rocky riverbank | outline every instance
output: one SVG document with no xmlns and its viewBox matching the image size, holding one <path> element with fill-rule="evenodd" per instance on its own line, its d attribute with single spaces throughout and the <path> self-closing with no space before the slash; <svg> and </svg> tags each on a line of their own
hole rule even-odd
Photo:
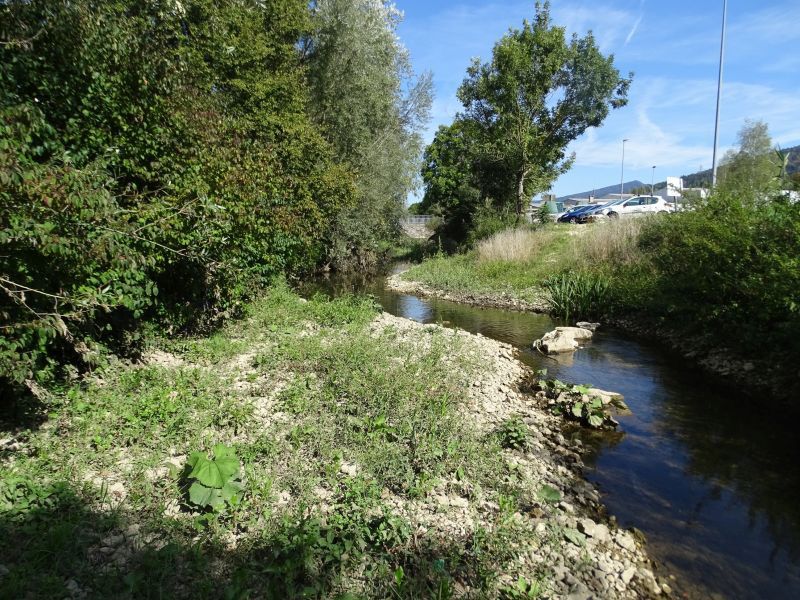
<svg viewBox="0 0 800 600">
<path fill-rule="evenodd" d="M 702 336 L 689 332 L 676 331 L 674 327 L 634 318 L 611 318 L 608 323 L 629 333 L 637 339 L 647 342 L 658 341 L 674 353 L 692 364 L 698 369 L 719 379 L 721 384 L 754 397 L 769 397 L 785 403 L 786 408 L 796 413 L 799 407 L 790 400 L 789 395 L 793 390 L 800 372 L 796 368 L 794 373 L 778 368 L 771 360 L 744 359 L 728 348 L 720 347 L 712 336 Z"/>
<path fill-rule="evenodd" d="M 163 597 L 191 598 L 213 589 L 234 597 L 431 597 L 643 598 L 670 593 L 670 579 L 660 577 L 636 536 L 606 517 L 598 492 L 581 477 L 583 446 L 564 439 L 561 422 L 536 395 L 519 391 L 528 374 L 510 346 L 481 336 L 379 313 L 369 298 L 304 299 L 279 285 L 247 310 L 248 317 L 205 339 L 153 340 L 143 363 L 112 363 L 62 393 L 53 393 L 42 423 L 0 440 L 0 518 L 0 597 L 104 598 L 129 593 L 144 595 L 155 580 Z"/>
<path fill-rule="evenodd" d="M 525 300 L 511 294 L 488 292 L 484 293 L 476 292 L 454 292 L 442 290 L 428 286 L 422 283 L 403 279 L 402 272 L 392 275 L 386 279 L 386 286 L 390 289 L 397 292 L 424 297 L 430 297 L 477 306 L 498 308 L 521 311 L 542 312 L 547 312 L 548 308 L 544 299 L 540 297 L 532 300 Z"/>
<path fill-rule="evenodd" d="M 527 539 L 521 536 L 516 543 L 531 547 L 519 557 L 519 573 L 551 572 L 552 576 L 549 598 L 642 598 L 671 593 L 669 579 L 658 576 L 639 539 L 630 532 L 617 528 L 614 519 L 606 515 L 598 493 L 582 476 L 582 445 L 568 442 L 562 434 L 563 420 L 545 410 L 536 396 L 519 392 L 519 384 L 526 375 L 527 367 L 514 358 L 513 346 L 478 335 L 421 324 L 383 313 L 375 322 L 375 328 L 392 327 L 408 339 L 418 339 L 424 331 L 438 330 L 441 334 L 462 337 L 466 349 L 484 368 L 470 385 L 465 402 L 465 410 L 478 429 L 490 433 L 516 417 L 528 426 L 531 438 L 525 448 L 505 451 L 508 462 L 513 465 L 535 499 L 509 516 L 531 535 Z M 460 535 L 476 527 L 490 527 L 500 507 L 495 502 L 473 499 L 453 482 L 435 489 L 428 500 L 414 508 L 427 527 L 438 527 L 447 535 Z M 558 500 L 543 501 L 541 489 L 558 490 Z M 501 577 L 510 585 L 514 584 L 513 575 L 508 572 Z M 410 509 L 400 504 L 404 513 Z"/>
<path fill-rule="evenodd" d="M 606 322 L 645 341 L 657 340 L 665 344 L 670 350 L 691 362 L 702 371 L 719 378 L 720 382 L 753 395 L 767 395 L 778 400 L 788 400 L 787 392 L 794 388 L 791 384 L 796 375 L 777 369 L 772 362 L 741 358 L 729 349 L 716 345 L 714 340 L 687 332 L 678 332 L 674 328 L 638 318 L 610 318 Z M 432 287 L 417 281 L 404 280 L 401 273 L 386 278 L 386 287 L 396 292 L 426 297 L 437 298 L 459 303 L 482 307 L 541 313 L 549 313 L 549 306 L 544 298 L 540 297 L 533 301 L 527 301 L 510 294 L 464 292 L 450 292 Z M 796 412 L 796 406 L 787 403 L 787 407 Z"/>
</svg>

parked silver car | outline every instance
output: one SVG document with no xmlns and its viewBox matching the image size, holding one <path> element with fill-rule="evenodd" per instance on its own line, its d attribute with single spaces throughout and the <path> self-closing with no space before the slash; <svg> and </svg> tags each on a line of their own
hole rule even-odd
<svg viewBox="0 0 800 600">
<path fill-rule="evenodd" d="M 659 196 L 636 196 L 623 201 L 617 201 L 613 206 L 609 206 L 606 215 L 610 218 L 617 218 L 624 215 L 636 215 L 674 212 L 674 206 Z"/>
</svg>

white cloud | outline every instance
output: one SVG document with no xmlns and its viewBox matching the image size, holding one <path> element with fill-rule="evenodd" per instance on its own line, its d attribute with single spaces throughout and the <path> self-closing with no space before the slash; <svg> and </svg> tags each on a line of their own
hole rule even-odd
<svg viewBox="0 0 800 600">
<path fill-rule="evenodd" d="M 630 42 L 638 29 L 643 17 L 641 14 L 634 24 L 627 36 L 624 44 L 627 46 Z"/>
<path fill-rule="evenodd" d="M 738 15 L 730 13 L 731 19 L 730 31 L 734 35 L 742 34 L 751 38 L 755 38 L 759 41 L 765 41 L 771 44 L 776 40 L 780 40 L 784 43 L 800 39 L 800 29 L 797 25 L 800 21 L 800 5 L 793 5 L 785 4 L 781 6 L 775 6 L 767 7 L 757 11 Z"/>
</svg>

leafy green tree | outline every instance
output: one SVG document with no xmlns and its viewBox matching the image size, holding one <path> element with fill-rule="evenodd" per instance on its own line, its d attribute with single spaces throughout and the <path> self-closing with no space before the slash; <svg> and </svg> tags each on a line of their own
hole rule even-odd
<svg viewBox="0 0 800 600">
<path fill-rule="evenodd" d="M 504 164 L 489 160 L 479 151 L 478 138 L 474 122 L 457 118 L 450 126 L 440 126 L 432 142 L 426 149 L 423 160 L 422 177 L 425 187 L 423 202 L 424 210 L 442 216 L 443 222 L 440 231 L 447 237 L 457 241 L 482 238 L 508 223 L 508 213 L 513 204 L 513 176 L 504 170 Z M 481 229 L 474 235 L 467 235 L 474 228 Z"/>
<path fill-rule="evenodd" d="M 440 126 L 431 144 L 426 148 L 423 159 L 422 177 L 425 187 L 425 193 L 421 205 L 421 210 L 443 216 L 458 228 L 469 222 L 470 215 L 474 213 L 481 196 L 476 177 L 475 168 L 476 158 L 471 136 L 467 132 L 465 123 L 457 120 L 449 126 Z"/>
<path fill-rule="evenodd" d="M 374 261 L 382 246 L 398 233 L 398 221 L 404 211 L 405 199 L 415 183 L 422 146 L 419 130 L 428 117 L 431 100 L 431 80 L 429 75 L 414 77 L 407 51 L 399 41 L 396 30 L 402 16 L 392 4 L 378 0 L 318 0 L 314 5 L 314 28 L 306 43 L 305 53 L 309 71 L 313 113 L 339 157 L 353 167 L 357 177 L 357 200 L 354 206 L 344 209 L 336 215 L 328 249 L 328 258 L 334 265 L 343 266 L 354 261 L 362 266 Z"/>
<path fill-rule="evenodd" d="M 738 133 L 738 150 L 729 150 L 722 159 L 721 185 L 739 195 L 754 198 L 777 189 L 782 184 L 783 165 L 774 151 L 767 124 L 762 121 L 753 121 L 747 120 Z"/>
<path fill-rule="evenodd" d="M 354 200 L 354 180 L 349 166 L 340 164 L 309 113 L 310 96 L 298 44 L 311 29 L 309 8 L 303 0 L 210 0 L 164 1 L 19 0 L 0 3 L 0 193 L 0 381 L 24 382 L 48 372 L 47 366 L 91 355 L 94 341 L 125 343 L 140 317 L 156 317 L 170 330 L 231 314 L 246 297 L 278 275 L 309 271 L 324 257 L 334 218 Z"/>
<path fill-rule="evenodd" d="M 554 26 L 550 19 L 549 3 L 537 3 L 534 22 L 524 21 L 522 29 L 513 29 L 495 45 L 491 61 L 483 64 L 477 58 L 470 67 L 458 94 L 465 108 L 462 118 L 473 122 L 479 135 L 479 149 L 485 160 L 502 164 L 507 172 L 514 173 L 515 209 L 518 220 L 525 210 L 532 195 L 548 188 L 554 179 L 569 168 L 574 158 L 566 156 L 566 146 L 590 127 L 600 126 L 611 109 L 626 105 L 630 79 L 621 78 L 611 56 L 604 56 L 599 50 L 591 33 L 582 38 L 575 35 L 568 43 L 563 27 Z"/>
</svg>

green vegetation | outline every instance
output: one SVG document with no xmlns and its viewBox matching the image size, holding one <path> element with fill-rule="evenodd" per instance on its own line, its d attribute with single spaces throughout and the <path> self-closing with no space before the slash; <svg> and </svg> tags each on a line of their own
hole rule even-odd
<svg viewBox="0 0 800 600">
<path fill-rule="evenodd" d="M 220 444 L 213 448 L 214 458 L 209 460 L 203 453 L 197 452 L 192 453 L 187 461 L 187 470 L 191 469 L 185 477 L 192 482 L 188 491 L 190 504 L 203 509 L 220 510 L 227 505 L 233 506 L 239 502 L 242 485 L 238 479 L 240 464 L 233 449 Z"/>
<path fill-rule="evenodd" d="M 566 419 L 590 428 L 615 428 L 617 423 L 612 416 L 611 411 L 615 409 L 624 411 L 628 408 L 619 396 L 613 396 L 605 399 L 592 393 L 590 386 L 565 383 L 559 380 L 550 380 L 546 379 L 547 370 L 541 370 L 530 376 L 524 384 L 525 389 L 545 401 L 552 412 L 562 416 Z"/>
<path fill-rule="evenodd" d="M 503 422 L 497 432 L 502 447 L 521 450 L 526 448 L 529 443 L 529 431 L 527 426 L 519 416 L 516 416 Z"/>
<path fill-rule="evenodd" d="M 558 226 L 538 230 L 525 227 L 504 231 L 479 242 L 474 250 L 448 257 L 441 254 L 434 256 L 415 266 L 401 276 L 405 279 L 418 281 L 437 289 L 458 294 L 492 295 L 508 295 L 531 301 L 541 298 L 543 291 L 542 284 L 552 273 L 566 267 L 566 259 L 573 241 L 567 226 Z"/>
<path fill-rule="evenodd" d="M 771 149 L 765 125 L 748 123 L 740 135 L 740 149 L 727 155 L 723 181 L 709 200 L 695 200 L 692 209 L 675 214 L 597 223 L 578 227 L 554 225 L 541 229 L 519 228 L 506 230 L 478 243 L 473 251 L 449 258 L 438 256 L 410 269 L 403 277 L 445 291 L 491 300 L 499 296 L 546 300 L 554 314 L 566 320 L 586 318 L 617 318 L 690 341 L 699 352 L 725 348 L 744 361 L 757 362 L 772 371 L 774 393 L 787 396 L 800 356 L 800 266 L 797 251 L 800 246 L 800 205 L 783 194 L 785 165 Z"/>
<path fill-rule="evenodd" d="M 528 591 L 545 585 L 545 573 L 520 572 L 520 556 L 547 542 L 514 518 L 519 498 L 536 494 L 506 460 L 498 436 L 473 424 L 461 406 L 480 368 L 462 337 L 432 326 L 401 334 L 391 324 L 375 327 L 375 304 L 364 298 L 302 300 L 282 284 L 245 309 L 246 319 L 232 322 L 212 336 L 148 342 L 145 364 L 109 363 L 87 379 L 53 391 L 43 406 L 47 421 L 31 421 L 13 434 L 14 445 L 3 444 L 0 484 L 0 562 L 7 570 L 0 579 L 0 597 L 64 597 L 75 593 L 93 597 L 256 597 L 387 598 L 452 597 L 456 580 L 485 596 L 497 596 L 500 574 L 533 578 Z M 463 536 L 451 536 L 434 524 L 446 517 L 429 498 L 453 490 L 476 506 L 495 501 L 502 510 Z M 508 426 L 504 444 L 516 448 L 525 442 L 527 427 L 517 422 Z"/>
<path fill-rule="evenodd" d="M 42 384 L 96 367 L 108 350 L 134 356 L 141 342 L 143 319 L 171 332 L 209 326 L 238 313 L 245 302 L 276 277 L 302 275 L 324 264 L 372 266 L 398 234 L 397 219 L 417 165 L 418 131 L 430 102 L 428 79 L 414 80 L 407 53 L 394 36 L 400 16 L 381 3 L 351 0 L 310 3 L 299 0 L 146 2 L 127 0 L 100 3 L 87 0 L 13 0 L 0 6 L 0 394 L 14 398 L 24 390 L 40 393 Z"/>
<path fill-rule="evenodd" d="M 450 126 L 442 126 L 426 151 L 422 174 L 426 190 L 420 210 L 441 215 L 446 222 L 442 232 L 460 242 L 476 224 L 474 216 L 479 207 L 484 206 L 507 218 L 509 213 L 518 224 L 535 194 L 547 190 L 553 181 L 572 165 L 572 158 L 566 155 L 567 146 L 589 128 L 599 126 L 611 110 L 625 105 L 631 79 L 621 78 L 610 57 L 603 56 L 591 34 L 567 40 L 565 28 L 551 24 L 549 3 L 537 3 L 533 22 L 524 21 L 521 29 L 511 29 L 493 48 L 491 61 L 484 63 L 475 58 L 458 93 L 465 110 Z"/>
<path fill-rule="evenodd" d="M 606 309 L 607 301 L 609 294 L 609 280 L 603 276 L 593 273 L 574 272 L 576 273 L 561 273 L 544 280 L 543 285 L 545 292 L 545 297 L 553 314 L 565 321 L 570 321 L 571 317 L 578 316 L 587 318 L 602 315 Z"/>
<path fill-rule="evenodd" d="M 342 269 L 357 267 L 361 270 L 371 267 L 380 260 L 387 246 L 398 234 L 398 219 L 403 215 L 405 200 L 419 168 L 419 157 L 422 151 L 421 129 L 427 119 L 432 100 L 431 75 L 415 76 L 407 51 L 400 42 L 396 32 L 403 15 L 391 4 L 369 0 L 317 0 L 313 5 L 314 29 L 306 49 L 313 115 L 323 128 L 338 157 L 349 163 L 358 175 L 355 202 L 337 213 L 333 225 L 333 239 L 326 251 L 326 260 L 335 267 Z"/>
</svg>

